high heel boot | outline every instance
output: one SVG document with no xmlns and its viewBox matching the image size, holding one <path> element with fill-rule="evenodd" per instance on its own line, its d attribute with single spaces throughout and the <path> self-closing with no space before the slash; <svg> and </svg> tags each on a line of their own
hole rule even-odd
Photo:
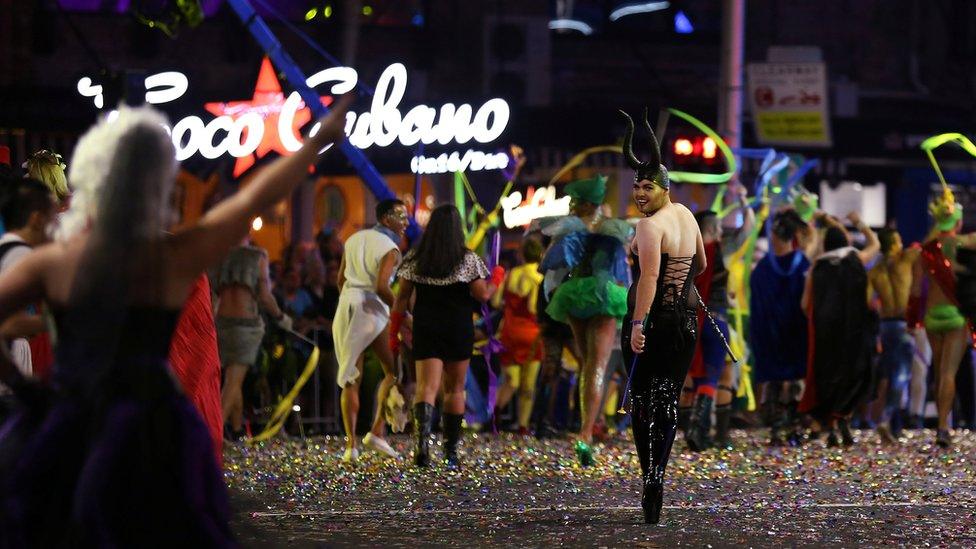
<svg viewBox="0 0 976 549">
<path fill-rule="evenodd" d="M 449 414 L 445 413 L 443 417 L 445 449 L 445 459 L 448 466 L 453 468 L 459 466 L 459 459 L 457 453 L 457 447 L 461 437 L 463 414 Z"/>
<path fill-rule="evenodd" d="M 430 467 L 430 450 L 429 446 L 434 410 L 434 406 L 424 402 L 414 404 L 414 428 L 417 439 L 417 446 L 415 451 L 414 460 L 416 466 L 423 467 Z"/>
<path fill-rule="evenodd" d="M 663 504 L 663 483 L 664 475 L 676 432 L 677 416 L 677 401 L 680 385 L 672 380 L 661 378 L 651 378 L 648 389 L 634 393 L 633 400 L 634 409 L 633 420 L 634 437 L 643 472 L 643 483 L 642 506 L 645 522 L 649 524 L 658 524 Z"/>
<path fill-rule="evenodd" d="M 713 398 L 707 395 L 699 394 L 696 398 L 691 418 L 689 430 L 686 433 L 686 438 L 689 449 L 694 452 L 700 452 L 708 449 L 712 443 L 710 436 Z"/>
<path fill-rule="evenodd" d="M 731 415 L 732 410 L 731 403 L 716 406 L 715 411 L 716 423 L 714 444 L 717 448 L 728 450 L 734 449 L 729 435 Z"/>
</svg>

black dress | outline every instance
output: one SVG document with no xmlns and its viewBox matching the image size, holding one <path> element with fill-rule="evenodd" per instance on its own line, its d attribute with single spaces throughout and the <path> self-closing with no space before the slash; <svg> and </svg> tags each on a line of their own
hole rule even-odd
<svg viewBox="0 0 976 549">
<path fill-rule="evenodd" d="M 448 277 L 437 279 L 418 274 L 415 252 L 408 253 L 398 272 L 398 276 L 414 284 L 416 295 L 413 311 L 413 354 L 415 360 L 438 359 L 448 362 L 456 362 L 471 359 L 474 341 L 474 331 L 472 315 L 476 309 L 477 303 L 470 295 L 470 283 L 475 280 L 488 278 L 489 272 L 483 261 L 474 253 L 469 251 L 461 262 Z"/>
</svg>

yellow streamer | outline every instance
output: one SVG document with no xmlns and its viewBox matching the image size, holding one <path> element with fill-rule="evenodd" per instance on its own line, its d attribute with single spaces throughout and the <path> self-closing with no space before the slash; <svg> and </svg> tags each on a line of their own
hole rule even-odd
<svg viewBox="0 0 976 549">
<path fill-rule="evenodd" d="M 308 360 L 302 373 L 292 388 L 281 400 L 276 407 L 264 430 L 259 434 L 249 439 L 247 443 L 252 444 L 267 440 L 274 436 L 280 431 L 292 410 L 293 403 L 298 394 L 308 380 L 314 372 L 318 364 L 320 352 L 318 346 L 313 346 L 312 352 Z"/>
<path fill-rule="evenodd" d="M 753 248 L 761 227 L 768 217 L 769 211 L 768 203 L 764 203 L 762 207 L 757 214 L 756 223 L 752 233 L 740 247 L 730 255 L 728 262 L 729 277 L 728 282 L 733 295 L 734 308 L 729 309 L 733 319 L 734 327 L 730 334 L 733 350 L 740 356 L 746 356 L 747 344 L 744 337 L 744 318 L 748 311 L 747 269 L 751 268 L 752 258 L 747 256 Z M 742 360 L 737 397 L 747 399 L 747 410 L 751 411 L 756 409 L 756 403 L 750 375 L 752 368 L 748 360 Z"/>
<path fill-rule="evenodd" d="M 561 168 L 557 172 L 549 181 L 549 185 L 555 184 L 560 178 L 573 169 L 579 166 L 589 155 L 604 152 L 612 152 L 622 154 L 622 146 L 616 145 L 605 145 L 588 148 L 575 155 Z"/>
<path fill-rule="evenodd" d="M 949 205 L 956 203 L 953 194 L 937 161 L 934 156 L 933 151 L 937 148 L 948 143 L 954 143 L 972 156 L 976 157 L 976 146 L 969 138 L 964 135 L 959 133 L 952 132 L 936 135 L 928 138 L 920 144 L 920 148 L 925 152 L 937 175 L 943 187 L 944 202 Z"/>
</svg>

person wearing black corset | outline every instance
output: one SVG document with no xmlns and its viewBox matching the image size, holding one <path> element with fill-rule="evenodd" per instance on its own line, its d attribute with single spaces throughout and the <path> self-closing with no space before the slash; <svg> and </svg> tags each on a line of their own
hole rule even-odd
<svg viewBox="0 0 976 549">
<path fill-rule="evenodd" d="M 632 141 L 634 128 L 632 120 L 624 113 L 629 125 L 624 144 L 624 156 L 635 173 L 633 197 L 644 218 L 638 222 L 631 252 L 635 253 L 639 274 L 629 292 L 627 313 L 622 334 L 622 347 L 627 363 L 633 365 L 631 388 L 633 434 L 641 466 L 643 485 L 642 505 L 645 522 L 651 524 L 659 522 L 663 499 L 664 474 L 676 432 L 678 397 L 694 353 L 697 334 L 697 294 L 692 293 L 694 277 L 705 270 L 704 245 L 697 221 L 687 207 L 670 201 L 668 174 L 661 161 L 658 143 L 645 117 L 645 126 L 650 138 L 650 161 L 642 162 L 634 155 Z"/>
</svg>

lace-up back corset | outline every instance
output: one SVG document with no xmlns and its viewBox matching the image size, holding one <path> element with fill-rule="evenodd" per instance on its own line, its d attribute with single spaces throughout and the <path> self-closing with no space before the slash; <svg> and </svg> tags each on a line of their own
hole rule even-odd
<svg viewBox="0 0 976 549">
<path fill-rule="evenodd" d="M 655 295 L 650 311 L 652 318 L 664 313 L 671 313 L 680 315 L 695 307 L 695 302 L 691 300 L 690 294 L 693 286 L 693 267 L 695 256 L 672 257 L 664 252 L 661 256 L 660 268 Z M 634 283 L 631 287 L 628 297 L 628 308 L 632 311 L 636 303 L 636 294 L 639 277 L 639 262 L 637 256 L 633 255 L 635 270 Z"/>
<path fill-rule="evenodd" d="M 644 332 L 646 337 L 645 348 L 651 351 L 639 355 L 640 362 L 636 368 L 635 388 L 646 387 L 650 377 L 660 377 L 672 380 L 678 387 L 684 381 L 693 354 L 697 337 L 697 299 L 691 295 L 694 275 L 692 268 L 696 256 L 676 257 L 662 254 L 655 295 Z M 628 313 L 625 319 L 625 328 L 622 332 L 621 344 L 626 356 L 632 357 L 630 341 L 631 333 L 629 326 L 633 318 L 640 272 L 635 272 L 635 279 L 628 294 Z"/>
<path fill-rule="evenodd" d="M 655 301 L 652 305 L 652 312 L 677 311 L 682 309 L 693 308 L 693 304 L 689 300 L 690 291 L 693 286 L 693 277 L 692 268 L 695 256 L 671 257 L 667 254 L 662 254 L 660 271 Z"/>
</svg>

